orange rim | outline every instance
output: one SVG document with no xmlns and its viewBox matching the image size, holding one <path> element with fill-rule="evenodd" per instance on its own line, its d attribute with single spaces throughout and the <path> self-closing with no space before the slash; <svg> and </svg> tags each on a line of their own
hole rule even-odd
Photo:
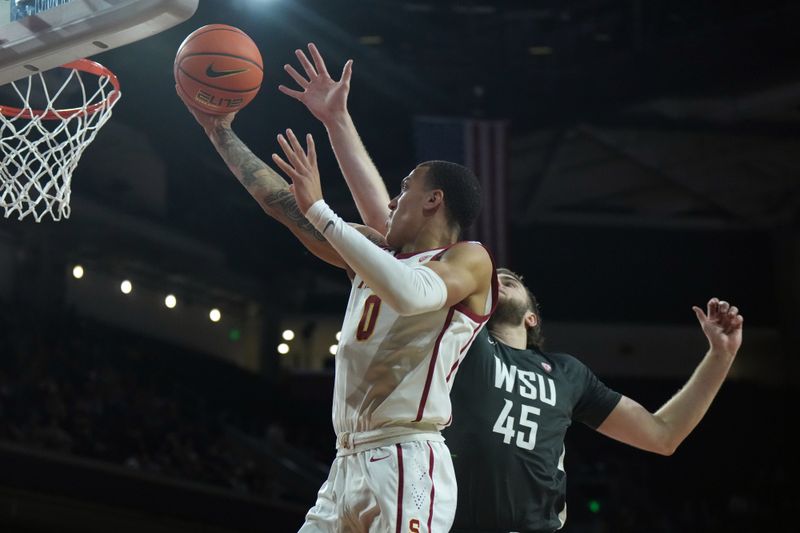
<svg viewBox="0 0 800 533">
<path fill-rule="evenodd" d="M 86 59 L 80 59 L 64 64 L 61 68 L 73 69 L 109 79 L 113 87 L 112 91 L 105 100 L 83 108 L 74 108 L 50 111 L 26 109 L 0 105 L 0 113 L 8 117 L 12 117 L 28 119 L 39 118 L 46 120 L 59 120 L 68 118 L 78 115 L 91 115 L 103 108 L 113 105 L 120 96 L 120 86 L 117 76 L 107 68 L 97 62 Z"/>
</svg>

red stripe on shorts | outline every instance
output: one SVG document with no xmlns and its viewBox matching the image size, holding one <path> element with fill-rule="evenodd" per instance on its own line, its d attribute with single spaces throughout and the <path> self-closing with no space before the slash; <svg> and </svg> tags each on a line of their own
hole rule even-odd
<svg viewBox="0 0 800 533">
<path fill-rule="evenodd" d="M 428 533 L 431 533 L 431 526 L 433 517 L 434 503 L 435 486 L 434 481 L 434 454 L 430 442 L 428 442 L 429 451 L 430 451 L 429 458 L 429 474 L 431 481 L 430 508 L 429 513 L 429 517 L 427 525 L 427 529 Z"/>
<path fill-rule="evenodd" d="M 401 533 L 402 529 L 402 523 L 403 515 L 402 511 L 403 493 L 404 489 L 403 484 L 403 462 L 402 449 L 400 444 L 396 444 L 398 460 L 398 472 L 399 470 L 398 487 L 397 514 L 396 523 L 396 533 Z"/>
</svg>

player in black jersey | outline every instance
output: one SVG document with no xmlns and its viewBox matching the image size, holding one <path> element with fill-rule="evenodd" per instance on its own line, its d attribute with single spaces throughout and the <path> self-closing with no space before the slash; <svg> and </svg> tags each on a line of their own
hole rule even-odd
<svg viewBox="0 0 800 533">
<path fill-rule="evenodd" d="M 572 421 L 579 421 L 607 436 L 641 449 L 665 455 L 671 455 L 703 417 L 725 378 L 741 343 L 743 320 L 736 307 L 715 298 L 708 301 L 707 314 L 697 307 L 693 308 L 710 345 L 709 351 L 685 386 L 655 413 L 650 413 L 638 403 L 606 387 L 585 365 L 568 354 L 542 352 L 538 305 L 520 277 L 507 269 L 497 269 L 501 286 L 497 310 L 460 365 L 452 389 L 453 423 L 444 433 L 453 456 L 459 495 L 453 532 L 552 532 L 562 527 L 566 519 L 566 474 L 563 467 L 565 434 Z"/>
<path fill-rule="evenodd" d="M 632 400 L 606 387 L 585 365 L 571 355 L 542 352 L 538 310 L 535 299 L 516 274 L 499 268 L 501 285 L 498 305 L 486 328 L 482 330 L 459 365 L 451 392 L 453 423 L 444 433 L 454 458 L 458 488 L 458 504 L 453 532 L 553 532 L 562 526 L 566 517 L 565 473 L 563 467 L 565 432 L 573 421 L 581 421 L 611 438 L 645 450 L 669 456 L 700 421 L 724 380 L 741 343 L 742 320 L 737 308 L 713 298 L 707 304 L 707 314 L 697 307 L 693 308 L 712 347 L 684 387 L 654 414 Z M 300 101 L 326 126 L 344 176 L 365 224 L 384 233 L 389 196 L 380 174 L 372 163 L 350 117 L 347 107 L 352 62 L 348 62 L 338 82 L 325 71 L 311 80 L 303 80 L 303 93 L 280 88 Z"/>
</svg>

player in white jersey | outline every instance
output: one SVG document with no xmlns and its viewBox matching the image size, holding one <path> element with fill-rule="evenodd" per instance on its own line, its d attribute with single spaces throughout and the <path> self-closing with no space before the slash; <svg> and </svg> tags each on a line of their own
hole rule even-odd
<svg viewBox="0 0 800 533">
<path fill-rule="evenodd" d="M 451 457 L 439 432 L 450 420 L 449 390 L 458 363 L 494 309 L 498 279 L 488 251 L 479 243 L 458 241 L 460 232 L 476 218 L 480 205 L 480 189 L 475 174 L 458 164 L 440 161 L 422 163 L 403 179 L 401 193 L 390 201 L 385 237 L 369 228 L 345 224 L 323 201 L 313 140 L 309 134 L 305 150 L 291 131 L 277 137 L 286 159 L 273 154 L 273 160 L 292 179 L 292 187 L 252 153 L 232 131 L 233 114 L 219 117 L 198 111 L 185 102 L 233 173 L 268 214 L 288 227 L 310 251 L 331 264 L 347 269 L 354 278 L 337 356 L 333 416 L 337 439 L 337 457 L 301 532 L 448 531 L 454 518 L 457 494 Z"/>
<path fill-rule="evenodd" d="M 497 297 L 494 290 L 482 315 L 461 304 L 414 316 L 403 316 L 381 300 L 358 275 L 354 278 L 336 359 L 333 415 L 339 450 L 328 481 L 323 487 L 302 531 L 356 531 L 362 530 L 375 531 L 449 531 L 456 506 L 457 489 L 449 450 L 444 445 L 440 430 L 451 420 L 449 394 L 455 369 L 487 318 Z M 397 255 L 404 264 L 423 265 L 440 259 L 448 248 Z M 377 514 L 356 519 L 354 515 L 360 510 Z M 341 520 L 352 515 L 352 521 Z"/>
<path fill-rule="evenodd" d="M 449 393 L 453 368 L 458 362 L 465 347 L 469 346 L 491 311 L 490 306 L 495 298 L 487 299 L 487 307 L 478 315 L 462 304 L 419 315 L 403 317 L 390 306 L 385 305 L 359 276 L 355 276 L 338 349 L 342 355 L 337 357 L 334 402 L 334 427 L 341 440 L 349 434 L 359 434 L 365 439 L 371 431 L 382 438 L 389 433 L 399 435 L 413 433 L 426 439 L 441 440 L 437 432 L 449 423 L 450 416 Z M 419 253 L 398 254 L 396 258 L 408 265 L 423 265 L 439 260 L 448 247 Z"/>
</svg>

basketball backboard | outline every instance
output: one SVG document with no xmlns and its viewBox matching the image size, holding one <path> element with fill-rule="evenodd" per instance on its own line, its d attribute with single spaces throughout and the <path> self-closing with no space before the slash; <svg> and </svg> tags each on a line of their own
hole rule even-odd
<svg viewBox="0 0 800 533">
<path fill-rule="evenodd" d="M 0 0 L 0 85 L 60 66 L 76 59 L 85 58 L 104 51 L 128 44 L 161 32 L 186 20 L 193 15 L 200 0 Z M 34 13 L 12 21 L 12 14 L 21 15 L 30 12 Z M 21 12 L 19 8 L 33 6 L 27 11 Z"/>
</svg>

